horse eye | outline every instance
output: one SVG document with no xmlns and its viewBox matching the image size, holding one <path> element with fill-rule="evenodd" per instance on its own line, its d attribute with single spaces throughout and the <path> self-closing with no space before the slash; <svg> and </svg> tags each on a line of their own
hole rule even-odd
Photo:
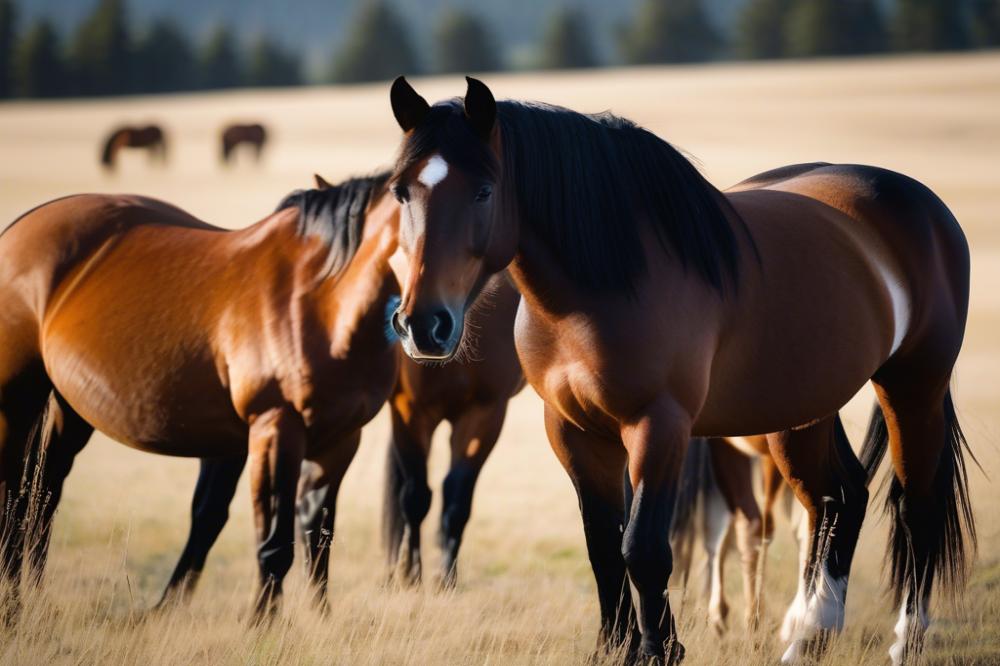
<svg viewBox="0 0 1000 666">
<path fill-rule="evenodd" d="M 492 187 L 488 185 L 483 185 L 478 191 L 476 195 L 475 200 L 480 203 L 488 201 L 492 193 Z"/>
<path fill-rule="evenodd" d="M 409 193 L 408 189 L 405 185 L 397 183 L 392 188 L 392 192 L 394 196 L 399 203 L 406 203 L 409 199 Z"/>
</svg>

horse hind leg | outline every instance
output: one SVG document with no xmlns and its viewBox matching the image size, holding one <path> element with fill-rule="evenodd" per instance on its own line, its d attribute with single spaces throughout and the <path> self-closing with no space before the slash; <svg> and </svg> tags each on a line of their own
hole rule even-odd
<svg viewBox="0 0 1000 666">
<path fill-rule="evenodd" d="M 968 492 L 964 454 L 968 446 L 957 420 L 946 376 L 936 380 L 897 370 L 879 373 L 874 381 L 886 422 L 885 428 L 894 471 L 886 502 L 886 509 L 892 518 L 887 557 L 890 564 L 890 578 L 895 602 L 900 606 L 899 619 L 895 627 L 896 639 L 889 651 L 894 664 L 907 663 L 918 658 L 929 622 L 928 608 L 933 584 L 951 593 L 964 585 L 971 552 L 975 546 L 975 530 Z"/>
<path fill-rule="evenodd" d="M 761 554 L 763 531 L 763 519 L 753 490 L 753 465 L 751 459 L 722 439 L 714 439 L 710 441 L 712 449 L 712 460 L 719 488 L 732 515 L 736 546 L 740 554 L 745 606 L 745 624 L 750 631 L 756 629 L 759 619 L 759 605 L 757 595 L 758 558 Z"/>
<path fill-rule="evenodd" d="M 865 470 L 854 454 L 838 416 L 834 415 L 804 428 L 768 435 L 769 449 L 776 463 L 806 511 L 804 528 L 808 536 L 800 547 L 800 556 L 805 556 L 800 573 L 799 590 L 782 626 L 782 639 L 790 643 L 781 660 L 787 664 L 820 655 L 825 649 L 830 637 L 842 629 L 850 568 L 868 497 Z"/>
</svg>

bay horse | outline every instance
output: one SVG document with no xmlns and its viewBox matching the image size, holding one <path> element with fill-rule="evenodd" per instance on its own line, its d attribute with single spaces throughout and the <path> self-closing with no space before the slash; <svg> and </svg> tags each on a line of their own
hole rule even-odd
<svg viewBox="0 0 1000 666">
<path fill-rule="evenodd" d="M 124 148 L 142 148 L 147 150 L 151 159 L 162 164 L 166 164 L 167 150 L 165 135 L 162 129 L 156 125 L 146 126 L 124 126 L 114 129 L 104 143 L 101 156 L 101 163 L 106 170 L 114 170 L 117 153 Z"/>
<path fill-rule="evenodd" d="M 427 461 L 434 431 L 444 421 L 450 422 L 451 463 L 443 485 L 443 501 L 438 540 L 443 553 L 439 583 L 444 589 L 456 586 L 457 560 L 465 527 L 470 517 L 475 486 L 481 471 L 501 432 L 509 400 L 525 385 L 514 346 L 513 322 L 520 296 L 507 276 L 501 273 L 491 278 L 484 290 L 486 304 L 471 314 L 466 334 L 475 337 L 463 361 L 444 365 L 416 363 L 400 351 L 400 375 L 389 403 L 392 429 L 387 458 L 385 494 L 383 509 L 383 536 L 391 579 L 406 586 L 419 583 L 422 575 L 420 527 L 430 508 L 431 492 L 427 480 Z"/>
<path fill-rule="evenodd" d="M 168 204 L 140 196 L 80 195 L 55 200 L 27 212 L 0 235 L 0 474 L 5 498 L 4 534 L 17 535 L 27 510 L 18 486 L 26 461 L 44 455 L 40 493 L 49 498 L 40 521 L 43 537 L 29 560 L 39 574 L 43 565 L 50 522 L 74 457 L 96 429 L 129 446 L 153 453 L 202 458 L 249 458 L 260 581 L 254 617 L 264 618 L 274 613 L 292 560 L 297 487 L 301 484 L 300 523 L 316 537 L 309 558 L 324 558 L 322 535 L 331 525 L 337 486 L 358 445 L 361 427 L 373 417 L 390 394 L 397 371 L 396 343 L 385 334 L 386 307 L 399 293 L 387 263 L 396 248 L 398 205 L 386 192 L 384 175 L 347 181 L 334 189 L 301 191 L 290 195 L 274 214 L 247 228 L 231 231 L 216 228 Z M 27 544 L 9 537 L 3 549 L 3 570 L 8 587 L 15 596 Z M 52 419 L 44 415 L 46 403 L 57 412 Z"/>
<path fill-rule="evenodd" d="M 221 155 L 223 164 L 231 164 L 234 149 L 241 144 L 246 144 L 254 148 L 255 161 L 259 163 L 263 149 L 267 141 L 267 132 L 263 125 L 255 123 L 253 124 L 234 124 L 226 126 L 221 133 Z"/>
<path fill-rule="evenodd" d="M 965 579 L 975 535 L 964 461 L 965 444 L 948 387 L 967 319 L 970 265 L 967 241 L 952 213 L 929 188 L 906 176 L 876 167 L 815 163 L 776 168 L 721 192 L 671 145 L 633 123 L 608 113 L 590 116 L 550 105 L 496 100 L 486 84 L 469 78 L 465 98 L 430 105 L 401 77 L 391 86 L 390 105 L 404 135 L 390 186 L 401 206 L 399 241 L 409 269 L 392 323 L 411 358 L 446 362 L 458 352 L 466 314 L 491 274 L 508 269 L 522 297 L 515 323 L 516 348 L 527 380 L 544 400 L 547 437 L 577 490 L 601 608 L 600 645 L 623 646 L 627 654 L 674 663 L 683 656 L 666 593 L 673 562 L 667 532 L 681 462 L 690 437 L 768 434 L 768 449 L 807 514 L 810 539 L 784 662 L 795 662 L 819 652 L 842 624 L 850 566 L 868 498 L 867 471 L 889 448 L 895 473 L 889 495 L 892 524 L 889 552 L 892 588 L 901 612 L 890 654 L 897 664 L 914 657 L 921 648 L 932 586 L 954 591 Z M 885 415 L 883 434 L 859 457 L 835 435 L 837 410 L 870 379 Z M 624 509 L 623 470 L 635 499 Z"/>
</svg>

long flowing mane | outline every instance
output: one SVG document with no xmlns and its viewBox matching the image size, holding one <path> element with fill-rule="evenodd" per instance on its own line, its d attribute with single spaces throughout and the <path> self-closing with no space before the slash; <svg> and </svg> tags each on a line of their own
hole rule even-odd
<svg viewBox="0 0 1000 666">
<path fill-rule="evenodd" d="M 647 220 L 663 248 L 722 294 L 737 286 L 739 250 L 731 219 L 742 224 L 725 199 L 676 148 L 632 122 L 609 113 L 586 115 L 557 106 L 504 100 L 497 105 L 502 141 L 503 167 L 462 119 L 463 107 L 459 99 L 436 104 L 403 145 L 396 174 L 435 150 L 458 167 L 493 176 L 502 168 L 503 187 L 512 198 L 521 222 L 529 227 L 544 241 L 572 281 L 586 288 L 635 291 L 636 281 L 647 272 L 639 228 Z"/>
<path fill-rule="evenodd" d="M 299 210 L 297 231 L 299 235 L 320 238 L 329 250 L 323 272 L 323 276 L 336 276 L 345 268 L 357 251 L 362 238 L 367 208 L 370 203 L 384 192 L 389 173 L 385 172 L 371 176 L 351 178 L 329 188 L 296 190 L 282 199 L 275 212 L 296 206 Z"/>
</svg>

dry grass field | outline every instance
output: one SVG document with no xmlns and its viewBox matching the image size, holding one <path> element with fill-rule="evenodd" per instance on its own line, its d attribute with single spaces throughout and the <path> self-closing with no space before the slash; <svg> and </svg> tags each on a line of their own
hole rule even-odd
<svg viewBox="0 0 1000 666">
<path fill-rule="evenodd" d="M 370 425 L 341 493 L 333 559 L 330 616 L 320 616 L 305 603 L 302 571 L 294 569 L 280 622 L 265 630 L 247 630 L 246 617 L 256 588 L 250 510 L 245 480 L 191 605 L 149 617 L 185 537 L 197 462 L 138 453 L 98 435 L 76 461 L 58 516 L 45 586 L 27 602 L 20 625 L 0 633 L 2 663 L 281 664 L 579 664 L 588 658 L 596 636 L 597 603 L 573 489 L 546 444 L 538 398 L 528 389 L 515 399 L 502 437 L 482 476 L 460 564 L 459 589 L 449 594 L 385 589 L 379 534 L 382 473 L 388 430 L 384 413 Z M 499 96 L 543 100 L 585 111 L 612 110 L 640 122 L 698 158 L 707 176 L 720 188 L 775 165 L 816 160 L 869 163 L 900 170 L 926 183 L 948 203 L 966 230 L 973 252 L 972 301 L 967 337 L 955 379 L 956 401 L 968 438 L 985 471 L 972 470 L 972 492 L 981 536 L 978 560 L 969 587 L 953 604 L 938 600 L 925 662 L 933 664 L 1000 663 L 1000 464 L 1000 52 L 975 55 L 490 76 L 485 78 Z M 7 104 L 0 106 L 0 227 L 30 207 L 57 196 L 82 191 L 132 192 L 161 197 L 214 224 L 245 226 L 266 215 L 288 190 L 310 184 L 314 170 L 333 180 L 390 163 L 399 136 L 388 106 L 388 85 L 380 85 L 273 92 L 254 91 L 96 101 Z M 726 580 L 734 607 L 730 632 L 720 640 L 706 624 L 698 594 L 670 590 L 691 664 L 770 664 L 781 654 L 775 628 L 795 589 L 796 558 L 787 527 L 780 524 L 765 589 L 766 621 L 760 635 L 748 639 L 738 627 L 742 610 L 735 557 Z M 823 663 L 883 664 L 895 613 L 882 591 L 885 525 L 873 508 L 862 534 L 848 598 L 847 628 Z M 126 154 L 116 176 L 105 175 L 98 166 L 99 143 L 112 124 L 149 119 L 163 124 L 170 136 L 170 162 L 166 169 L 148 165 L 144 156 Z M 218 164 L 217 131 L 226 121 L 261 120 L 272 130 L 273 142 L 259 169 L 246 160 L 227 170 Z M 844 411 L 849 434 L 858 443 L 873 394 L 866 387 Z M 430 101 L 464 92 L 464 81 L 457 77 L 414 82 Z M 443 440 L 433 457 L 432 486 L 439 489 L 447 461 Z M 437 503 L 426 526 L 425 544 L 433 544 Z M 431 549 L 425 556 L 434 572 L 438 554 Z"/>
</svg>

